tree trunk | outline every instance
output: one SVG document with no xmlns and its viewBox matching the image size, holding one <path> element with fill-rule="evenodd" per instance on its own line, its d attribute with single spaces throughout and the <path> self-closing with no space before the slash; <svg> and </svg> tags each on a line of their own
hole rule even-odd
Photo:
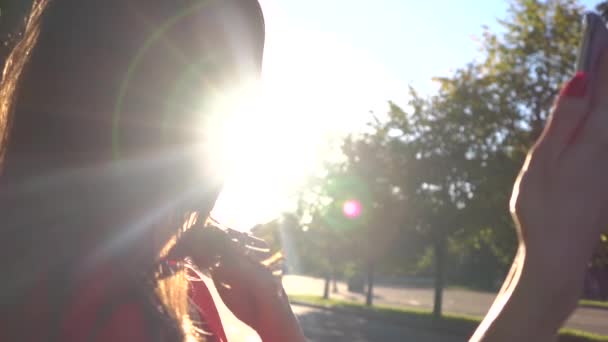
<svg viewBox="0 0 608 342">
<path fill-rule="evenodd" d="M 435 239 L 434 247 L 435 265 L 434 299 L 433 318 L 438 321 L 441 318 L 442 312 L 443 292 L 444 286 L 446 255 L 446 242 L 445 237 L 441 236 Z"/>
<path fill-rule="evenodd" d="M 337 273 L 334 268 L 332 276 L 332 293 L 338 293 L 337 280 Z"/>
<path fill-rule="evenodd" d="M 366 306 L 372 306 L 373 304 L 373 297 L 374 275 L 374 263 L 371 259 L 368 261 L 367 278 L 367 287 L 366 302 Z"/>
<path fill-rule="evenodd" d="M 323 299 L 329 299 L 329 293 L 331 277 L 329 272 L 328 271 L 325 275 L 325 283 L 324 288 Z"/>
</svg>

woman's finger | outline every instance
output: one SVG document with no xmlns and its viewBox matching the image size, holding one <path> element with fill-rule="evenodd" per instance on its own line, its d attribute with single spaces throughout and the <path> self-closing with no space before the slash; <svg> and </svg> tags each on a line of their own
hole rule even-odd
<svg viewBox="0 0 608 342">
<path fill-rule="evenodd" d="M 591 97 L 590 92 L 589 78 L 586 73 L 577 73 L 572 79 L 565 84 L 558 98 L 544 130 L 535 148 L 542 154 L 549 154 L 553 157 L 557 157 L 562 154 L 564 150 L 576 140 L 585 122 L 588 113 L 590 109 Z"/>
<path fill-rule="evenodd" d="M 270 250 L 270 247 L 267 242 L 250 234 L 244 234 L 238 239 L 244 244 L 251 247 L 262 250 Z"/>
</svg>

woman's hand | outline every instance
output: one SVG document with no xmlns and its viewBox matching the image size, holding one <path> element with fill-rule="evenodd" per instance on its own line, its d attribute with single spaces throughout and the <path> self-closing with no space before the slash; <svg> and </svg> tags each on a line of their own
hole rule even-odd
<svg viewBox="0 0 608 342">
<path fill-rule="evenodd" d="M 520 243 L 520 248 L 511 273 L 488 315 L 474 336 L 472 340 L 503 341 L 546 341 L 554 338 L 558 329 L 576 307 L 588 262 L 599 240 L 600 233 L 608 227 L 608 53 L 604 53 L 599 63 L 596 78 L 592 80 L 591 75 L 577 74 L 563 89 L 544 132 L 529 154 L 515 185 L 511 202 L 511 211 L 517 224 Z"/>
<path fill-rule="evenodd" d="M 298 322 L 292 310 L 279 278 L 275 277 L 268 268 L 250 257 L 240 253 L 236 253 L 229 257 L 224 257 L 219 266 L 211 269 L 212 278 L 223 301 L 235 316 L 258 332 L 263 342 L 300 341 L 306 341 Z"/>
<path fill-rule="evenodd" d="M 170 253 L 169 257 L 176 259 L 190 257 L 201 270 L 208 270 L 224 303 L 233 313 L 236 317 L 254 329 L 260 336 L 263 342 L 305 341 L 304 335 L 292 310 L 279 278 L 273 275 L 272 269 L 264 265 L 262 261 L 268 253 L 264 253 L 266 245 L 263 241 L 242 233 L 232 232 L 227 233 L 210 227 L 192 227 L 184 234 Z"/>
<path fill-rule="evenodd" d="M 550 119 L 544 133 L 529 154 L 515 185 L 511 203 L 511 211 L 518 225 L 520 241 L 526 248 L 527 257 L 534 260 L 548 276 L 556 276 L 553 280 L 565 287 L 581 283 L 585 269 L 601 232 L 608 228 L 608 53 L 604 53 L 599 65 L 599 70 L 594 84 L 589 84 L 589 75 L 579 74 L 564 88 Z"/>
</svg>

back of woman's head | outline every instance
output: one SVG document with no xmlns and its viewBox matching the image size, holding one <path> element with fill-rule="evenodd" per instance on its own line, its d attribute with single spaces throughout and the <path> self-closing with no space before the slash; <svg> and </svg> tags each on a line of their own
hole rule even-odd
<svg viewBox="0 0 608 342">
<path fill-rule="evenodd" d="M 159 250 L 182 226 L 182 218 L 194 210 L 207 216 L 221 187 L 221 180 L 214 176 L 214 166 L 206 163 L 204 123 L 217 95 L 248 77 L 256 77 L 260 70 L 264 36 L 263 19 L 257 0 L 36 0 L 24 36 L 7 61 L 0 91 L 1 174 L 0 179 L 0 255 L 3 268 L 15 277 L 0 288 L 4 300 L 25 289 L 40 270 L 61 267 L 79 257 L 107 260 L 129 255 L 128 267 L 151 267 Z"/>
</svg>

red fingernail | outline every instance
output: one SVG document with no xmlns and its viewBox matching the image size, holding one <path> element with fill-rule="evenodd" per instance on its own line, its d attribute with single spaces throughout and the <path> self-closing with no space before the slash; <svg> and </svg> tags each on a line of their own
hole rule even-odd
<svg viewBox="0 0 608 342">
<path fill-rule="evenodd" d="M 586 72 L 578 72 L 562 89 L 560 95 L 564 97 L 576 97 L 581 98 L 586 95 L 588 79 Z"/>
</svg>

